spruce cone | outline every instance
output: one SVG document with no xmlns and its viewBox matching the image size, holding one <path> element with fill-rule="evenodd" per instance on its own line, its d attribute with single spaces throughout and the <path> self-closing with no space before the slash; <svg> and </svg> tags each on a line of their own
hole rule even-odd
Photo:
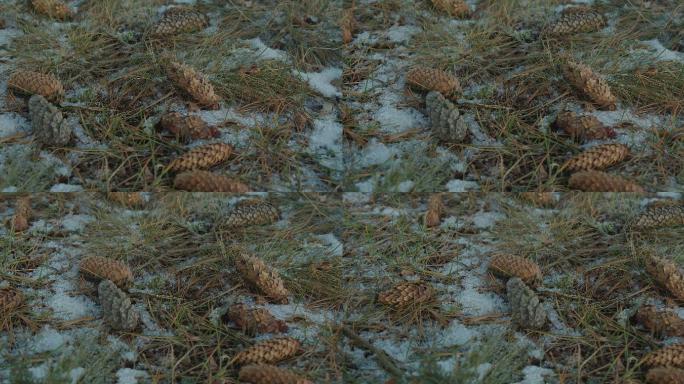
<svg viewBox="0 0 684 384">
<path fill-rule="evenodd" d="M 233 151 L 232 145 L 221 143 L 215 143 L 213 144 L 207 144 L 193 149 L 172 161 L 169 166 L 168 169 L 173 172 L 180 172 L 189 170 L 206 169 L 218 164 L 228 159 Z"/>
<path fill-rule="evenodd" d="M 665 227 L 684 225 L 684 206 L 680 205 L 669 205 L 665 206 L 656 206 L 647 208 L 644 212 L 637 217 L 633 225 L 634 228 L 641 229 Z"/>
<path fill-rule="evenodd" d="M 537 295 L 529 288 L 523 282 L 520 278 L 515 277 L 510 279 L 507 284 L 507 295 L 511 308 L 513 320 L 518 326 L 533 329 L 540 329 L 545 326 L 547 319 L 547 315 Z"/>
<path fill-rule="evenodd" d="M 438 10 L 446 13 L 453 17 L 466 17 L 470 14 L 470 10 L 468 4 L 463 0 L 432 0 L 433 6 Z"/>
<path fill-rule="evenodd" d="M 190 171 L 181 173 L 175 176 L 174 181 L 174 188 L 178 190 L 201 192 L 221 192 L 244 193 L 249 191 L 249 187 L 243 183 L 229 177 L 205 171 Z"/>
<path fill-rule="evenodd" d="M 616 134 L 614 130 L 603 125 L 596 117 L 590 115 L 582 116 L 578 116 L 575 112 L 567 111 L 558 115 L 556 122 L 556 126 L 563 130 L 575 140 L 579 141 L 596 140 L 601 140 L 610 138 L 614 138 Z"/>
<path fill-rule="evenodd" d="M 69 142 L 72 130 L 71 126 L 67 122 L 60 111 L 53 105 L 48 102 L 43 96 L 37 95 L 33 95 L 29 100 L 29 113 L 31 117 L 33 131 L 37 140 L 44 145 L 65 145 Z"/>
<path fill-rule="evenodd" d="M 32 5 L 36 12 L 40 13 L 59 20 L 65 20 L 71 17 L 72 13 L 68 6 L 61 0 L 31 0 Z"/>
<path fill-rule="evenodd" d="M 565 12 L 560 18 L 560 19 L 546 27 L 544 31 L 545 34 L 555 36 L 591 32 L 600 30 L 607 25 L 607 20 L 603 15 L 595 11 L 582 9 L 578 11 Z"/>
<path fill-rule="evenodd" d="M 282 280 L 277 272 L 269 267 L 259 258 L 238 249 L 235 253 L 235 263 L 237 271 L 241 274 L 243 279 L 250 285 L 256 288 L 266 296 L 276 303 L 286 304 L 288 300 L 289 291 L 286 289 Z"/>
<path fill-rule="evenodd" d="M 46 74 L 25 70 L 18 70 L 11 75 L 7 83 L 8 88 L 23 94 L 31 95 L 36 94 L 43 96 L 49 101 L 54 102 L 58 102 L 62 100 L 65 92 L 62 84 L 59 80 L 50 74 Z"/>
<path fill-rule="evenodd" d="M 684 319 L 680 318 L 677 314 L 672 311 L 667 310 L 659 311 L 653 306 L 647 306 L 640 308 L 636 315 L 636 320 L 651 332 L 657 335 L 664 335 L 674 337 L 684 337 Z"/>
<path fill-rule="evenodd" d="M 427 207 L 427 211 L 425 215 L 425 223 L 426 227 L 432 227 L 439 226 L 441 221 L 441 217 L 443 213 L 444 208 L 441 196 L 440 194 L 433 194 L 428 201 Z"/>
<path fill-rule="evenodd" d="M 644 357 L 642 361 L 642 364 L 648 367 L 665 367 L 684 368 L 684 344 L 675 344 L 670 346 L 651 352 Z"/>
<path fill-rule="evenodd" d="M 15 208 L 15 212 L 12 218 L 11 225 L 15 232 L 21 232 L 27 230 L 29 227 L 29 221 L 31 218 L 31 210 L 30 197 L 26 196 L 18 199 Z"/>
<path fill-rule="evenodd" d="M 253 364 L 242 367 L 239 372 L 239 381 L 256 384 L 312 384 L 314 383 L 288 370 L 279 368 L 275 366 L 266 364 Z"/>
<path fill-rule="evenodd" d="M 81 261 L 79 269 L 80 273 L 83 274 L 86 279 L 96 281 L 105 280 L 109 280 L 121 288 L 127 288 L 133 283 L 133 275 L 129 267 L 121 261 L 99 256 L 88 256 Z"/>
<path fill-rule="evenodd" d="M 170 132 L 178 138 L 182 140 L 197 139 L 208 139 L 220 136 L 220 133 L 215 127 L 211 127 L 198 116 L 193 115 L 187 116 L 182 116 L 180 113 L 175 112 L 166 114 L 160 119 L 160 126 Z"/>
<path fill-rule="evenodd" d="M 250 347 L 245 350 L 240 352 L 233 358 L 232 362 L 237 365 L 258 364 L 272 364 L 295 356 L 298 352 L 301 344 L 298 340 L 288 337 L 282 337 L 268 340 L 257 344 Z"/>
<path fill-rule="evenodd" d="M 21 306 L 24 302 L 24 297 L 22 293 L 18 289 L 10 287 L 6 287 L 4 288 L 0 288 L 0 314 L 7 314 L 12 312 Z"/>
<path fill-rule="evenodd" d="M 556 202 L 553 192 L 522 192 L 519 197 L 537 206 L 544 207 L 552 207 Z"/>
<path fill-rule="evenodd" d="M 139 316 L 132 306 L 130 298 L 112 282 L 108 280 L 102 280 L 98 287 L 98 294 L 102 307 L 104 320 L 112 329 L 119 330 L 131 330 L 137 327 Z"/>
<path fill-rule="evenodd" d="M 340 26 L 342 34 L 343 43 L 348 44 L 353 40 L 353 35 L 356 28 L 356 21 L 354 17 L 354 8 L 348 8 L 343 11 L 342 17 L 340 22 Z"/>
<path fill-rule="evenodd" d="M 397 307 L 401 307 L 413 305 L 418 305 L 429 302 L 435 298 L 435 292 L 432 286 L 424 282 L 401 282 L 388 290 L 383 292 L 378 295 L 378 301 L 383 304 Z"/>
<path fill-rule="evenodd" d="M 408 84 L 419 89 L 429 91 L 436 91 L 444 95 L 449 96 L 456 92 L 460 91 L 460 83 L 455 77 L 441 70 L 422 66 L 418 66 L 411 69 L 407 74 L 406 80 Z"/>
<path fill-rule="evenodd" d="M 216 94 L 212 85 L 205 77 L 194 69 L 186 65 L 172 61 L 167 68 L 167 75 L 171 81 L 190 95 L 201 105 L 211 109 L 219 109 L 220 97 Z"/>
<path fill-rule="evenodd" d="M 611 175 L 607 173 L 598 171 L 582 171 L 572 175 L 569 180 L 569 185 L 571 188 L 587 192 L 626 192 L 643 193 L 645 192 L 644 188 L 633 182 L 619 176 Z"/>
<path fill-rule="evenodd" d="M 107 196 L 109 200 L 123 206 L 130 208 L 139 208 L 145 205 L 145 198 L 141 192 L 108 192 Z"/>
<path fill-rule="evenodd" d="M 256 308 L 250 309 L 246 304 L 236 304 L 231 306 L 226 316 L 227 320 L 234 322 L 243 332 L 252 335 L 259 333 L 282 333 L 288 331 L 288 326 L 284 321 L 277 319 L 265 308 Z"/>
<path fill-rule="evenodd" d="M 233 211 L 229 213 L 224 222 L 227 227 L 240 227 L 254 225 L 261 225 L 270 224 L 278 220 L 279 216 L 279 210 L 267 201 L 258 199 L 249 199 L 238 202 Z"/>
<path fill-rule="evenodd" d="M 569 59 L 562 70 L 567 81 L 571 83 L 576 88 L 583 93 L 599 106 L 611 110 L 615 110 L 616 106 L 616 98 L 612 93 L 606 81 L 587 66 L 570 60 Z"/>
<path fill-rule="evenodd" d="M 432 91 L 427 94 L 426 99 L 426 108 L 432 124 L 432 128 L 437 138 L 445 142 L 452 143 L 460 143 L 464 141 L 468 132 L 468 127 L 463 118 L 454 104 L 448 100 L 438 92 Z"/>
<path fill-rule="evenodd" d="M 153 27 L 152 34 L 154 36 L 160 37 L 200 31 L 209 26 L 209 20 L 207 16 L 197 11 L 182 7 L 175 7 L 167 10 L 157 24 Z"/>
<path fill-rule="evenodd" d="M 568 160 L 561 168 L 573 172 L 577 171 L 598 170 L 602 170 L 619 163 L 623 161 L 629 156 L 630 152 L 629 148 L 625 145 L 621 144 L 606 144 L 593 147 L 578 155 Z"/>
<path fill-rule="evenodd" d="M 646 380 L 648 384 L 680 384 L 684 383 L 684 369 L 672 368 L 654 368 L 649 370 L 646 376 Z"/>
<path fill-rule="evenodd" d="M 529 259 L 513 255 L 505 254 L 500 254 L 493 257 L 489 266 L 489 270 L 494 274 L 500 277 L 507 278 L 516 277 L 520 278 L 523 282 L 529 285 L 534 285 L 540 282 L 542 278 L 542 273 L 538 264 Z"/>
<path fill-rule="evenodd" d="M 651 277 L 661 286 L 668 290 L 674 298 L 684 301 L 684 273 L 681 272 L 675 262 L 657 256 L 651 255 L 646 258 L 646 270 Z"/>
</svg>

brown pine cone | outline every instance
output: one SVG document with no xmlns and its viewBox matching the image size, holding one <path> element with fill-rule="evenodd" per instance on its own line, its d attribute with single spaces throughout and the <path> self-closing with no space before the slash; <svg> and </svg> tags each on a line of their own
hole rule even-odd
<svg viewBox="0 0 684 384">
<path fill-rule="evenodd" d="M 544 207 L 551 207 L 555 205 L 556 201 L 555 197 L 553 192 L 521 192 L 519 196 L 522 199 L 537 206 Z"/>
<path fill-rule="evenodd" d="M 120 261 L 100 256 L 87 256 L 81 262 L 79 268 L 80 273 L 88 280 L 99 281 L 103 279 L 112 281 L 113 283 L 122 288 L 127 288 L 133 283 L 133 274 L 129 267 L 124 263 Z"/>
<path fill-rule="evenodd" d="M 131 330 L 136 328 L 139 320 L 139 314 L 133 307 L 130 298 L 111 281 L 107 280 L 102 280 L 98 286 L 98 295 L 102 307 L 104 320 L 112 329 L 119 330 Z"/>
<path fill-rule="evenodd" d="M 507 295 L 511 308 L 513 322 L 520 327 L 534 329 L 542 329 L 545 325 L 547 321 L 547 314 L 538 296 L 519 278 L 515 277 L 510 279 L 507 284 Z"/>
<path fill-rule="evenodd" d="M 174 160 L 169 164 L 168 169 L 172 172 L 180 172 L 189 170 L 206 169 L 218 164 L 228 159 L 234 150 L 231 145 L 223 143 L 215 143 L 213 144 L 208 144 L 194 148 Z"/>
<path fill-rule="evenodd" d="M 196 170 L 180 173 L 174 177 L 174 188 L 180 190 L 198 192 L 221 192 L 244 193 L 250 190 L 247 185 L 235 179 L 225 176 L 212 173 L 212 172 Z"/>
<path fill-rule="evenodd" d="M 145 198 L 142 192 L 108 192 L 107 196 L 109 200 L 123 206 L 130 208 L 139 208 L 145 206 Z"/>
<path fill-rule="evenodd" d="M 570 188 L 588 192 L 624 192 L 645 193 L 645 189 L 639 185 L 633 182 L 618 176 L 599 171 L 582 171 L 574 174 L 570 177 L 569 182 Z"/>
<path fill-rule="evenodd" d="M 453 17 L 457 17 L 459 18 L 466 17 L 470 14 L 470 10 L 468 4 L 463 0 L 432 0 L 433 6 L 438 10 L 446 13 Z"/>
<path fill-rule="evenodd" d="M 684 383 L 684 369 L 672 368 L 654 368 L 649 370 L 646 376 L 646 380 L 648 384 L 680 384 Z"/>
<path fill-rule="evenodd" d="M 633 227 L 637 229 L 643 229 L 665 227 L 671 227 L 684 225 L 684 206 L 680 205 L 668 205 L 664 206 L 654 206 L 648 208 L 636 218 Z"/>
<path fill-rule="evenodd" d="M 62 84 L 57 78 L 50 74 L 45 74 L 37 72 L 25 70 L 19 70 L 11 74 L 7 84 L 8 88 L 23 94 L 31 95 L 38 94 L 44 97 L 49 101 L 54 102 L 58 102 L 62 100 L 65 92 Z"/>
<path fill-rule="evenodd" d="M 30 197 L 25 196 L 18 199 L 15 207 L 15 211 L 11 223 L 12 228 L 16 232 L 21 232 L 27 230 L 29 227 L 29 222 L 32 216 L 31 207 Z"/>
<path fill-rule="evenodd" d="M 505 254 L 500 254 L 493 257 L 489 266 L 489 270 L 494 274 L 500 277 L 507 278 L 516 277 L 520 278 L 524 282 L 529 285 L 535 285 L 541 282 L 542 276 L 541 270 L 538 264 L 529 259 L 513 255 Z"/>
<path fill-rule="evenodd" d="M 629 148 L 623 144 L 604 144 L 590 148 L 578 155 L 568 160 L 561 168 L 573 172 L 579 171 L 596 170 L 602 170 L 619 163 L 623 161 L 629 156 L 630 152 Z"/>
<path fill-rule="evenodd" d="M 265 308 L 250 308 L 244 304 L 236 304 L 231 306 L 226 316 L 226 319 L 235 323 L 237 327 L 247 334 L 253 335 L 259 333 L 282 333 L 288 331 L 288 326 L 284 321 L 277 319 Z"/>
<path fill-rule="evenodd" d="M 279 368 L 275 366 L 267 364 L 253 364 L 242 367 L 239 372 L 239 381 L 256 384 L 312 384 L 314 383 L 288 370 Z"/>
<path fill-rule="evenodd" d="M 72 16 L 72 12 L 66 4 L 61 0 L 31 0 L 31 3 L 36 12 L 40 13 L 59 20 L 66 20 Z"/>
<path fill-rule="evenodd" d="M 569 111 L 566 111 L 559 114 L 555 123 L 558 128 L 564 131 L 574 140 L 582 142 L 589 140 L 601 140 L 610 138 L 614 138 L 616 134 L 614 130 L 605 126 L 595 117 L 590 115 L 580 116 L 573 112 Z"/>
<path fill-rule="evenodd" d="M 10 287 L 6 287 L 4 288 L 0 288 L 0 314 L 7 314 L 12 312 L 21 306 L 24 302 L 24 297 L 22 293 L 18 289 Z"/>
<path fill-rule="evenodd" d="M 167 36 L 200 31 L 209 26 L 209 18 L 205 15 L 197 11 L 183 7 L 174 7 L 168 9 L 156 25 L 152 28 L 152 35 L 158 37 Z"/>
<path fill-rule="evenodd" d="M 439 69 L 435 69 L 423 66 L 418 66 L 409 70 L 407 74 L 406 80 L 409 85 L 425 91 L 436 91 L 444 95 L 451 95 L 456 92 L 460 91 L 460 84 L 457 78 Z"/>
<path fill-rule="evenodd" d="M 240 249 L 234 249 L 236 268 L 246 283 L 256 288 L 268 298 L 277 303 L 286 304 L 288 301 L 289 291 L 285 288 L 284 284 L 277 271 L 270 268 L 259 258 L 248 253 Z"/>
<path fill-rule="evenodd" d="M 654 306 L 646 306 L 641 308 L 640 308 L 635 317 L 638 322 L 651 332 L 657 335 L 663 335 L 673 337 L 684 337 L 684 319 L 680 318 L 675 312 L 667 310 L 658 311 Z"/>
<path fill-rule="evenodd" d="M 29 100 L 29 114 L 31 118 L 33 131 L 37 141 L 46 146 L 57 145 L 66 145 L 70 140 L 72 129 L 58 108 L 48 102 L 43 96 L 35 94 Z"/>
<path fill-rule="evenodd" d="M 444 206 L 442 200 L 441 194 L 434 194 L 430 196 L 428 201 L 426 214 L 424 219 L 426 227 L 432 227 L 439 226 L 441 222 L 441 218 L 444 210 Z"/>
<path fill-rule="evenodd" d="M 684 344 L 674 344 L 667 347 L 651 352 L 644 357 L 642 361 L 642 364 L 648 367 L 665 367 L 684 368 Z"/>
<path fill-rule="evenodd" d="M 180 113 L 174 112 L 163 115 L 160 121 L 160 126 L 182 140 L 197 139 L 208 139 L 218 137 L 220 133 L 217 128 L 211 127 L 198 116 L 193 115 L 183 116 Z"/>
<path fill-rule="evenodd" d="M 233 358 L 232 363 L 237 365 L 258 364 L 272 364 L 293 357 L 298 353 L 300 346 L 300 342 L 294 338 L 286 337 L 276 338 L 261 342 L 250 347 L 245 350 L 240 352 Z"/>
<path fill-rule="evenodd" d="M 616 98 L 612 93 L 608 84 L 603 78 L 598 75 L 589 67 L 568 59 L 563 68 L 563 72 L 566 79 L 569 82 L 577 89 L 583 93 L 588 97 L 596 104 L 600 107 L 611 110 L 615 110 L 616 106 Z"/>
<path fill-rule="evenodd" d="M 593 10 L 582 9 L 572 11 L 564 12 L 562 16 L 555 22 L 546 27 L 543 34 L 555 36 L 591 32 L 600 30 L 607 25 L 607 19 L 601 14 Z"/>
<path fill-rule="evenodd" d="M 424 282 L 402 282 L 387 290 L 378 294 L 378 301 L 383 304 L 398 307 L 423 304 L 433 300 L 435 296 L 435 292 L 432 286 Z"/>
<path fill-rule="evenodd" d="M 670 260 L 653 255 L 646 256 L 646 270 L 651 277 L 661 286 L 668 290 L 674 298 L 684 301 L 684 274 L 678 267 L 676 263 Z"/>
<path fill-rule="evenodd" d="M 342 36 L 343 43 L 348 44 L 353 40 L 353 35 L 356 29 L 356 21 L 354 17 L 354 8 L 352 7 L 344 10 L 340 21 L 340 25 Z"/>
<path fill-rule="evenodd" d="M 277 208 L 267 201 L 259 199 L 249 199 L 238 202 L 235 207 L 227 216 L 224 220 L 224 224 L 229 227 L 240 227 L 254 225 L 264 225 L 273 223 L 279 219 L 279 212 Z"/>
<path fill-rule="evenodd" d="M 191 67 L 181 63 L 171 62 L 166 69 L 168 78 L 195 99 L 202 106 L 212 109 L 219 109 L 220 97 L 216 94 L 212 85 L 204 76 Z"/>
</svg>

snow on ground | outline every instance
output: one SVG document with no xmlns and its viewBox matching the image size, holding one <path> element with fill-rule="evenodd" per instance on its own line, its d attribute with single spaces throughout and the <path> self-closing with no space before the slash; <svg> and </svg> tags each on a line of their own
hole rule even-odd
<svg viewBox="0 0 684 384">
<path fill-rule="evenodd" d="M 134 384 L 143 382 L 147 382 L 149 378 L 149 374 L 145 371 L 128 368 L 121 368 L 116 372 L 116 376 L 118 380 L 116 384 Z"/>
<path fill-rule="evenodd" d="M 309 137 L 309 151 L 313 154 L 320 164 L 328 168 L 339 171 L 344 170 L 344 165 L 342 145 L 342 134 L 343 128 L 341 124 L 329 116 L 327 119 L 318 119 L 314 120 L 314 124 L 313 130 Z"/>
<path fill-rule="evenodd" d="M 30 132 L 30 124 L 28 120 L 22 116 L 16 113 L 0 113 L 0 139 L 19 134 L 25 134 Z"/>
<path fill-rule="evenodd" d="M 336 80 L 340 79 L 342 75 L 342 69 L 338 68 L 324 68 L 321 72 L 307 73 L 294 70 L 293 73 L 308 83 L 310 87 L 318 92 L 325 97 L 338 97 L 342 96 L 340 90 L 331 83 Z"/>
</svg>

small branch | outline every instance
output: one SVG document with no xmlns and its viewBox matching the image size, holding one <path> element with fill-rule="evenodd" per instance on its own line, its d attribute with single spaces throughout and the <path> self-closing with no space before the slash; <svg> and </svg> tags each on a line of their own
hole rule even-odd
<svg viewBox="0 0 684 384">
<path fill-rule="evenodd" d="M 404 374 L 400 368 L 398 368 L 394 361 L 385 351 L 374 346 L 369 342 L 362 338 L 348 327 L 340 324 L 339 328 L 345 336 L 349 338 L 351 342 L 359 347 L 372 352 L 375 356 L 379 366 L 380 366 L 391 375 L 398 379 L 403 378 Z"/>
</svg>

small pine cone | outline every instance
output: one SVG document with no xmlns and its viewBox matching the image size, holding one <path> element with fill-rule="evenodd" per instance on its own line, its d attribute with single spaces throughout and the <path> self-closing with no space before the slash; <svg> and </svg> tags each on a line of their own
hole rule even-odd
<svg viewBox="0 0 684 384">
<path fill-rule="evenodd" d="M 423 304 L 429 302 L 435 298 L 435 292 L 432 286 L 424 282 L 402 282 L 387 290 L 378 294 L 378 301 L 383 304 L 398 307 Z"/>
<path fill-rule="evenodd" d="M 25 70 L 18 70 L 11 75 L 7 83 L 8 88 L 23 94 L 31 95 L 36 94 L 43 96 L 49 101 L 54 102 L 58 102 L 62 100 L 65 92 L 62 84 L 57 78 L 50 74 L 45 74 L 37 72 Z"/>
<path fill-rule="evenodd" d="M 538 264 L 529 259 L 513 255 L 505 254 L 500 254 L 493 257 L 489 266 L 489 270 L 496 275 L 504 278 L 519 277 L 525 284 L 534 285 L 540 282 L 542 278 L 542 273 Z"/>
<path fill-rule="evenodd" d="M 167 75 L 171 81 L 190 95 L 201 105 L 211 109 L 219 109 L 220 97 L 216 94 L 212 85 L 204 76 L 191 67 L 177 62 L 171 62 L 167 68 Z"/>
<path fill-rule="evenodd" d="M 595 11 L 584 9 L 567 11 L 555 22 L 546 27 L 543 34 L 555 36 L 591 32 L 600 30 L 607 25 L 607 20 L 603 15 Z"/>
<path fill-rule="evenodd" d="M 356 21 L 354 17 L 354 8 L 349 8 L 344 10 L 340 22 L 340 26 L 342 33 L 342 37 L 343 43 L 348 44 L 353 40 L 353 35 L 356 28 Z"/>
<path fill-rule="evenodd" d="M 648 367 L 665 367 L 684 368 L 684 344 L 674 344 L 667 347 L 651 352 L 644 357 L 642 361 L 642 364 Z"/>
<path fill-rule="evenodd" d="M 646 376 L 646 380 L 648 384 L 680 384 L 684 383 L 684 369 L 674 368 L 664 368 L 654 368 L 649 370 Z"/>
<path fill-rule="evenodd" d="M 80 273 L 87 279 L 97 282 L 101 280 L 110 280 L 119 287 L 126 288 L 132 284 L 133 280 L 133 275 L 129 267 L 124 263 L 120 261 L 100 256 L 87 256 L 81 262 L 79 268 Z"/>
<path fill-rule="evenodd" d="M 617 135 L 614 130 L 603 125 L 596 117 L 589 115 L 583 116 L 579 116 L 575 113 L 570 111 L 566 111 L 559 114 L 556 121 L 556 126 L 564 131 L 576 141 L 599 140 L 613 138 Z"/>
<path fill-rule="evenodd" d="M 427 210 L 425 216 L 425 223 L 426 227 L 435 227 L 440 225 L 443 212 L 444 208 L 441 195 L 439 194 L 434 194 L 428 199 Z"/>
<path fill-rule="evenodd" d="M 234 150 L 231 145 L 223 143 L 215 143 L 213 144 L 208 144 L 195 148 L 175 159 L 169 165 L 168 169 L 173 172 L 180 172 L 189 170 L 206 169 L 218 164 L 228 159 Z"/>
<path fill-rule="evenodd" d="M 175 35 L 183 33 L 188 33 L 200 31 L 209 26 L 209 20 L 207 16 L 197 11 L 182 7 L 175 7 L 167 10 L 157 24 L 152 28 L 152 35 L 158 37 Z"/>
<path fill-rule="evenodd" d="M 553 192 L 520 192 L 520 198 L 533 204 L 537 206 L 544 207 L 551 207 L 555 205 L 556 201 L 555 197 Z"/>
<path fill-rule="evenodd" d="M 606 144 L 593 147 L 570 159 L 561 168 L 573 172 L 579 171 L 596 170 L 602 170 L 619 163 L 623 161 L 629 156 L 630 152 L 629 148 L 623 144 Z"/>
<path fill-rule="evenodd" d="M 568 60 L 563 68 L 563 72 L 566 80 L 592 100 L 596 104 L 602 108 L 611 110 L 615 110 L 616 106 L 616 98 L 612 93 L 608 84 L 603 78 L 598 75 L 588 66 Z"/>
<path fill-rule="evenodd" d="M 426 94 L 426 109 L 431 121 L 432 127 L 436 137 L 442 141 L 450 143 L 460 143 L 464 141 L 468 132 L 468 127 L 466 123 L 455 105 L 438 92 L 433 91 Z"/>
<path fill-rule="evenodd" d="M 237 365 L 258 364 L 272 364 L 293 357 L 298 353 L 300 346 L 300 342 L 293 338 L 285 337 L 268 340 L 257 344 L 250 347 L 245 350 L 240 352 L 233 358 L 232 363 Z"/>
<path fill-rule="evenodd" d="M 72 12 L 66 4 L 61 0 L 31 0 L 32 5 L 36 12 L 40 13 L 59 20 L 66 20 L 72 16 Z"/>
<path fill-rule="evenodd" d="M 470 14 L 470 10 L 468 4 L 463 0 L 432 0 L 433 6 L 438 10 L 446 13 L 453 17 L 457 17 L 459 18 L 466 17 Z"/>
<path fill-rule="evenodd" d="M 436 91 L 444 95 L 449 96 L 456 92 L 460 91 L 460 84 L 458 79 L 442 70 L 422 66 L 418 66 L 411 69 L 407 74 L 406 80 L 408 84 L 419 89 L 427 91 Z"/>
<path fill-rule="evenodd" d="M 225 225 L 229 227 L 240 227 L 254 225 L 263 225 L 270 224 L 278 220 L 279 216 L 279 212 L 277 208 L 267 201 L 258 199 L 249 199 L 238 202 L 234 209 L 229 213 L 224 221 Z"/>
<path fill-rule="evenodd" d="M 239 380 L 242 382 L 257 384 L 312 384 L 314 383 L 288 370 L 267 364 L 253 364 L 242 367 L 239 372 Z"/>
<path fill-rule="evenodd" d="M 221 192 L 244 193 L 250 190 L 248 186 L 241 182 L 232 178 L 226 176 L 215 174 L 211 172 L 198 170 L 180 173 L 174 177 L 174 188 L 180 190 L 198 192 Z"/>
<path fill-rule="evenodd" d="M 0 314 L 7 314 L 12 312 L 21 306 L 24 302 L 24 297 L 22 293 L 18 289 L 10 287 L 6 287 L 4 288 L 0 288 Z"/>
<path fill-rule="evenodd" d="M 288 331 L 288 326 L 284 321 L 277 319 L 265 308 L 256 308 L 250 309 L 244 304 L 236 304 L 231 306 L 226 316 L 227 320 L 234 322 L 243 332 L 252 335 L 259 333 L 282 333 Z"/>
<path fill-rule="evenodd" d="M 241 250 L 236 250 L 235 255 L 235 263 L 237 271 L 241 274 L 243 279 L 250 285 L 256 288 L 262 293 L 274 302 L 284 304 L 288 302 L 289 291 L 286 289 L 282 280 L 277 272 L 269 267 L 259 258 L 249 254 Z"/>
<path fill-rule="evenodd" d="M 29 227 L 29 221 L 31 218 L 32 213 L 31 210 L 30 197 L 26 196 L 18 199 L 16 204 L 15 211 L 14 215 L 13 215 L 11 224 L 14 231 L 17 232 L 21 232 L 27 230 Z"/>
<path fill-rule="evenodd" d="M 507 284 L 507 295 L 511 308 L 513 320 L 518 326 L 533 329 L 542 329 L 545 325 L 547 321 L 547 314 L 540 301 L 538 296 L 519 278 L 515 277 L 510 279 Z"/>
<path fill-rule="evenodd" d="M 112 329 L 119 330 L 132 330 L 137 326 L 139 318 L 138 314 L 133 307 L 130 298 L 112 282 L 108 280 L 103 280 L 99 283 L 98 290 L 98 294 L 102 307 L 104 320 Z"/>
<path fill-rule="evenodd" d="M 668 290 L 674 298 L 684 301 L 684 273 L 681 272 L 675 262 L 653 255 L 651 255 L 646 257 L 646 270 L 651 277 L 661 286 Z"/>
<path fill-rule="evenodd" d="M 582 171 L 572 175 L 569 180 L 569 184 L 570 188 L 588 192 L 625 192 L 644 193 L 645 191 L 643 187 L 633 182 L 616 175 L 611 175 L 607 173 L 598 171 Z"/>
<path fill-rule="evenodd" d="M 667 205 L 665 206 L 656 206 L 648 208 L 636 218 L 633 227 L 637 229 L 642 229 L 677 226 L 684 225 L 684 206 L 680 205 Z"/>
<path fill-rule="evenodd" d="M 198 139 L 208 139 L 220 136 L 220 133 L 215 127 L 211 127 L 198 116 L 193 115 L 183 116 L 180 113 L 175 112 L 166 114 L 161 118 L 160 123 L 161 127 L 174 135 L 181 140 Z"/>
<path fill-rule="evenodd" d="M 29 100 L 29 113 L 31 118 L 33 131 L 38 141 L 44 145 L 66 145 L 70 140 L 72 129 L 57 107 L 49 103 L 43 96 L 37 95 L 33 95 Z"/>
<path fill-rule="evenodd" d="M 109 200 L 123 206 L 130 208 L 139 208 L 144 206 L 146 201 L 142 192 L 108 192 L 107 196 Z"/>
<path fill-rule="evenodd" d="M 640 308 L 635 317 L 637 321 L 650 331 L 657 335 L 664 335 L 672 337 L 684 337 L 684 319 L 680 318 L 675 312 L 667 310 L 658 311 L 654 306 L 646 306 L 641 308 Z"/>
</svg>

